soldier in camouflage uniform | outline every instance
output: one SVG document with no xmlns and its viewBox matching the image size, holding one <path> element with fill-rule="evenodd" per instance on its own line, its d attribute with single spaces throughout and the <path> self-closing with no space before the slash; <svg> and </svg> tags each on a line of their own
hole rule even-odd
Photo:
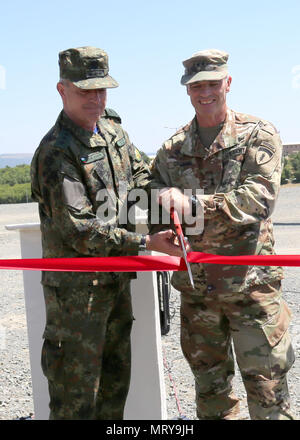
<svg viewBox="0 0 300 440">
<path fill-rule="evenodd" d="M 230 110 L 226 103 L 226 95 L 229 91 L 231 82 L 227 66 L 228 53 L 216 50 L 205 50 L 197 53 L 184 62 L 185 70 L 181 83 L 185 85 L 196 113 L 195 118 L 164 143 L 154 162 L 152 188 L 159 189 L 159 203 L 166 207 L 171 203 L 180 214 L 203 215 L 204 226 L 202 232 L 188 237 L 193 251 L 224 255 L 265 255 L 274 254 L 274 241 L 271 217 L 280 186 L 282 144 L 278 133 L 272 124 L 262 119 Z M 172 279 L 173 286 L 181 292 L 181 339 L 182 349 L 195 377 L 197 414 L 200 419 L 237 419 L 239 410 L 239 400 L 232 391 L 232 380 L 234 373 L 234 362 L 232 343 L 247 393 L 249 411 L 251 419 L 292 419 L 286 375 L 295 360 L 288 330 L 290 311 L 281 296 L 282 267 L 234 266 L 206 264 L 191 264 L 195 287 L 194 291 L 190 285 L 187 272 L 174 272 Z M 193 189 L 192 196 L 183 193 L 185 189 Z M 159 230 L 153 224 L 152 231 Z"/>
<path fill-rule="evenodd" d="M 117 87 L 117 82 L 108 75 L 108 56 L 103 50 L 89 47 L 65 50 L 59 54 L 60 80 L 57 86 L 63 102 L 63 109 L 54 126 L 44 137 L 35 153 L 31 166 L 33 198 L 39 203 L 42 237 L 43 257 L 107 257 L 125 255 L 137 255 L 140 249 L 156 250 L 176 255 L 182 251 L 174 244 L 172 229 L 165 233 L 145 236 L 134 232 L 134 226 L 119 214 L 131 206 L 127 201 L 128 191 L 135 188 L 145 188 L 149 182 L 149 169 L 121 126 L 121 119 L 115 111 L 105 108 L 107 88 Z M 130 280 L 136 274 L 128 273 L 98 273 L 43 272 L 42 277 L 46 308 L 46 323 L 42 356 L 42 368 L 48 380 L 50 397 L 50 419 L 122 419 L 130 378 L 130 334 L 133 320 L 130 291 Z M 109 218 L 103 216 L 107 210 L 113 213 Z"/>
</svg>

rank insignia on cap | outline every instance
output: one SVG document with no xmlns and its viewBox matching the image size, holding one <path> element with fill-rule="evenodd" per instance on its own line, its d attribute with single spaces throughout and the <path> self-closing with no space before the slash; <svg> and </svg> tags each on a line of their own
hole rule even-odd
<svg viewBox="0 0 300 440">
<path fill-rule="evenodd" d="M 95 78 L 99 77 L 103 78 L 106 74 L 107 75 L 108 70 L 106 69 L 87 69 L 86 72 L 86 77 L 89 78 Z"/>
<path fill-rule="evenodd" d="M 273 145 L 270 144 L 265 142 L 262 142 L 257 151 L 256 156 L 256 162 L 258 165 L 262 165 L 267 163 L 272 159 L 274 155 L 276 150 Z"/>
</svg>

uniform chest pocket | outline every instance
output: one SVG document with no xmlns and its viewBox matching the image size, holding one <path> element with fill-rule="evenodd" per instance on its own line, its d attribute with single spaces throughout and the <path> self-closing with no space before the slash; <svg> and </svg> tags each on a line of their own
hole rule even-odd
<svg viewBox="0 0 300 440">
<path fill-rule="evenodd" d="M 86 187 L 88 188 L 88 192 L 90 197 L 93 198 L 98 191 L 103 188 L 105 188 L 107 181 L 107 177 L 103 171 L 101 166 L 99 170 L 98 167 L 98 163 L 100 162 L 101 164 L 101 161 L 96 161 L 92 162 L 83 164 L 82 171 L 83 171 Z M 107 170 L 106 173 L 107 175 Z"/>
<path fill-rule="evenodd" d="M 182 177 L 183 187 L 189 189 L 200 189 L 201 185 L 200 180 L 198 176 L 198 170 L 196 170 L 192 168 L 186 168 L 182 173 Z"/>
<path fill-rule="evenodd" d="M 200 188 L 200 182 L 198 174 L 198 165 L 194 159 L 190 159 L 183 161 L 183 160 L 179 163 L 176 161 L 169 162 L 167 165 L 168 169 L 168 173 L 170 177 L 170 186 L 175 186 L 179 188 L 185 189 Z"/>
<path fill-rule="evenodd" d="M 237 187 L 240 183 L 240 177 L 242 165 L 243 165 L 246 147 L 237 147 L 223 152 L 223 173 L 221 186 L 223 192 L 227 192 Z"/>
</svg>

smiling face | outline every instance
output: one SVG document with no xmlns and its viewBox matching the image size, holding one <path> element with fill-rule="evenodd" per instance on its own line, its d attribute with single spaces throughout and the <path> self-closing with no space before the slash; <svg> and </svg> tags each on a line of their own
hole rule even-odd
<svg viewBox="0 0 300 440">
<path fill-rule="evenodd" d="M 69 81 L 65 81 L 58 82 L 57 88 L 62 98 L 65 112 L 76 124 L 90 131 L 93 131 L 97 121 L 104 111 L 106 104 L 107 93 L 105 88 L 88 90 L 79 88 L 77 87 Z"/>
<path fill-rule="evenodd" d="M 195 109 L 198 122 L 200 126 L 207 127 L 215 126 L 221 123 L 225 120 L 227 110 L 226 95 L 230 91 L 231 77 L 228 77 L 221 80 L 202 81 L 193 83 L 187 86 L 187 92 L 190 98 L 192 104 Z"/>
</svg>

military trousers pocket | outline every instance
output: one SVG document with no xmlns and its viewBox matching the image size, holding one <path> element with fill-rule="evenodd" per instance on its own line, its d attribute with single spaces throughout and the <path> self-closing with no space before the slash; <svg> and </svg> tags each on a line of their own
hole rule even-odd
<svg viewBox="0 0 300 440">
<path fill-rule="evenodd" d="M 273 347 L 277 345 L 280 341 L 288 329 L 291 318 L 291 312 L 288 306 L 284 300 L 281 300 L 281 303 L 279 313 L 273 317 L 263 325 L 262 324 L 262 328 L 270 346 Z"/>
<path fill-rule="evenodd" d="M 45 285 L 43 287 L 46 311 L 46 324 L 45 329 L 43 334 L 43 338 L 48 339 L 56 340 L 57 341 L 61 340 L 62 313 L 62 307 L 61 300 L 58 288 L 53 286 Z"/>
<path fill-rule="evenodd" d="M 276 380 L 284 376 L 289 370 L 293 364 L 295 359 L 294 353 L 288 328 L 291 314 L 286 304 L 283 300 L 278 314 L 262 324 L 249 325 L 235 325 L 232 332 L 234 347 L 238 364 L 243 377 L 249 380 Z"/>
<path fill-rule="evenodd" d="M 62 382 L 64 369 L 63 370 L 63 365 L 64 353 L 62 344 L 58 341 L 54 341 L 49 339 L 45 339 L 43 344 L 41 358 L 41 365 L 43 373 L 47 378 L 49 380 L 60 382 Z"/>
</svg>

